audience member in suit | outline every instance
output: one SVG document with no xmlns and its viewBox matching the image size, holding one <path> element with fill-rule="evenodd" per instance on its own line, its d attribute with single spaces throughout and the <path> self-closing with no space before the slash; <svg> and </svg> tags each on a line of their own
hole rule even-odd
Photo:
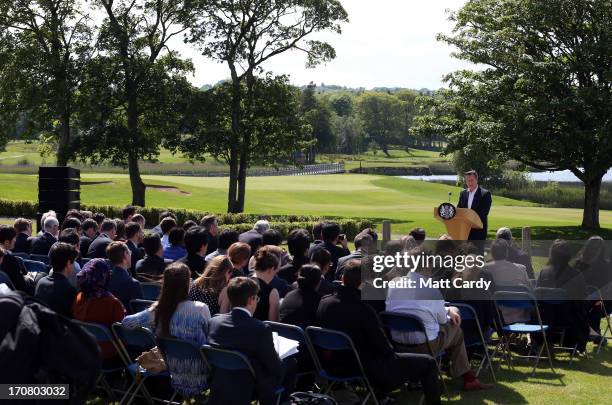
<svg viewBox="0 0 612 405">
<path fill-rule="evenodd" d="M 252 229 L 239 235 L 239 241 L 250 245 L 252 254 L 255 254 L 258 248 L 263 245 L 263 233 L 270 228 L 269 222 L 265 220 L 258 220 Z"/>
<path fill-rule="evenodd" d="M 567 327 L 564 338 L 564 346 L 573 347 L 576 343 L 579 351 L 584 352 L 589 335 L 589 326 L 587 316 L 587 307 L 588 301 L 584 301 L 587 295 L 583 274 L 568 264 L 572 258 L 570 242 L 558 239 L 551 244 L 548 263 L 540 272 L 537 283 L 537 287 L 556 288 L 565 290 L 570 301 L 563 310 L 556 309 L 551 317 L 546 316 L 546 323 L 550 323 L 554 326 L 560 326 Z"/>
<path fill-rule="evenodd" d="M 281 233 L 277 230 L 273 229 L 269 229 L 262 234 L 262 241 L 263 245 L 267 245 L 280 246 L 282 243 L 282 237 Z M 281 267 L 289 263 L 291 259 L 290 254 L 283 249 L 281 254 L 280 263 Z"/>
<path fill-rule="evenodd" d="M 143 238 L 143 246 L 145 253 L 145 257 L 137 262 L 135 268 L 135 274 L 139 275 L 154 276 L 158 276 L 162 275 L 166 267 L 171 261 L 163 259 L 163 249 L 160 236 L 157 234 L 151 234 Z"/>
<path fill-rule="evenodd" d="M 132 222 L 134 222 L 138 223 L 143 231 L 145 230 L 146 220 L 142 214 L 136 213 L 136 214 L 132 216 Z"/>
<path fill-rule="evenodd" d="M 498 239 L 503 239 L 508 241 L 508 261 L 519 264 L 524 265 L 529 279 L 536 279 L 533 267 L 532 261 L 529 255 L 521 250 L 513 244 L 513 237 L 510 228 L 502 227 L 497 230 L 496 237 Z"/>
<path fill-rule="evenodd" d="M 279 321 L 279 315 L 280 296 L 278 290 L 272 287 L 271 283 L 275 276 L 278 269 L 279 257 L 274 246 L 262 246 L 255 254 L 256 263 L 255 264 L 255 273 L 254 278 L 259 286 L 259 301 L 253 315 L 257 319 L 264 321 Z"/>
<path fill-rule="evenodd" d="M 127 238 L 126 235 L 125 226 L 126 224 L 121 219 L 117 218 L 113 219 L 114 223 L 115 221 L 116 229 L 116 234 L 114 240 L 114 241 L 125 242 L 126 242 Z"/>
<path fill-rule="evenodd" d="M 276 404 L 275 391 L 281 384 L 285 389 L 281 403 L 287 400 L 288 395 L 292 392 L 295 384 L 295 360 L 290 357 L 281 362 L 275 348 L 271 330 L 262 322 L 253 316 L 258 305 L 259 289 L 256 281 L 251 278 L 237 277 L 230 281 L 227 288 L 228 298 L 233 309 L 230 313 L 219 315 L 211 319 L 209 329 L 209 341 L 212 346 L 239 351 L 248 357 L 255 372 L 255 382 L 248 372 L 216 370 L 213 376 L 209 401 L 210 405 L 233 404 L 247 404 L 256 396 L 262 405 Z"/>
<path fill-rule="evenodd" d="M 47 256 L 52 245 L 57 242 L 57 238 L 59 234 L 60 229 L 58 220 L 54 217 L 50 216 L 45 219 L 45 221 L 43 224 L 43 233 L 36 237 L 30 239 L 30 254 L 42 255 Z"/>
<path fill-rule="evenodd" d="M 169 211 L 164 211 L 159 214 L 159 220 L 158 225 L 157 225 L 152 229 L 152 233 L 157 234 L 161 237 L 163 236 L 163 232 L 161 228 L 161 222 L 166 218 L 171 218 L 175 220 L 176 222 L 176 218 L 175 214 Z"/>
<path fill-rule="evenodd" d="M 105 219 L 100 226 L 100 233 L 91 243 L 87 252 L 87 257 L 92 258 L 106 258 L 106 249 L 116 237 L 116 224 L 113 220 L 109 219 Z"/>
<path fill-rule="evenodd" d="M 311 238 L 306 229 L 294 229 L 289 234 L 287 238 L 287 242 L 289 253 L 291 257 L 290 261 L 281 267 L 277 276 L 284 280 L 291 284 L 297 280 L 300 268 L 305 264 L 309 263 L 308 252 Z"/>
<path fill-rule="evenodd" d="M 170 245 L 169 235 L 172 230 L 177 227 L 177 223 L 175 219 L 171 217 L 165 217 L 160 223 L 161 233 L 160 238 L 161 236 L 162 245 L 165 251 Z"/>
<path fill-rule="evenodd" d="M 476 171 L 472 170 L 464 173 L 464 178 L 467 188 L 460 193 L 458 208 L 469 208 L 476 211 L 483 224 L 483 229 L 471 229 L 468 239 L 471 240 L 485 240 L 487 236 L 488 224 L 488 216 L 492 203 L 491 193 L 478 185 L 478 175 Z"/>
<path fill-rule="evenodd" d="M 208 236 L 207 249 L 205 256 L 217 250 L 218 246 L 219 230 L 218 225 L 218 221 L 216 216 L 212 214 L 203 217 L 200 222 L 200 226 L 204 228 L 208 232 Z"/>
<path fill-rule="evenodd" d="M 76 230 L 77 234 L 81 234 L 81 229 L 82 223 L 78 218 L 74 217 L 66 217 L 63 222 L 61 226 L 62 231 L 63 230 L 69 228 Z"/>
<path fill-rule="evenodd" d="M 425 229 L 419 227 L 415 227 L 417 228 L 413 228 L 409 233 L 408 236 L 412 236 L 412 237 L 418 245 L 422 244 L 425 241 L 426 237 L 426 233 Z"/>
<path fill-rule="evenodd" d="M 130 205 L 128 205 L 123 208 L 122 213 L 122 217 L 123 221 L 126 225 L 131 222 L 133 221 L 133 217 L 137 212 L 137 207 Z"/>
<path fill-rule="evenodd" d="M 130 222 L 126 224 L 126 237 L 127 239 L 126 244 L 131 253 L 131 262 L 130 271 L 135 274 L 136 263 L 144 257 L 145 253 L 143 248 L 139 247 L 141 245 L 144 238 L 144 233 L 142 229 L 138 223 L 134 222 Z"/>
<path fill-rule="evenodd" d="M 109 291 L 109 287 L 111 276 L 111 269 L 110 264 L 106 259 L 96 258 L 86 263 L 82 270 L 77 276 L 78 287 L 80 291 L 77 295 L 72 308 L 72 312 L 75 319 L 84 322 L 101 324 L 110 328 L 113 323 L 120 322 L 124 319 L 126 312 L 121 302 Z M 106 363 L 110 365 L 120 365 L 121 361 L 111 342 L 100 344 L 103 357 Z"/>
<path fill-rule="evenodd" d="M 0 247 L 0 285 L 5 284 L 10 290 L 14 291 L 16 289 L 15 288 L 12 283 L 11 279 L 8 275 L 8 274 L 1 270 L 2 268 L 2 264 L 3 260 L 7 253 L 4 249 L 4 248 Z"/>
<path fill-rule="evenodd" d="M 428 355 L 418 354 L 396 353 L 388 340 L 378 317 L 372 308 L 362 301 L 360 289 L 362 285 L 361 270 L 361 261 L 352 260 L 346 264 L 341 285 L 335 293 L 321 299 L 317 313 L 317 322 L 321 327 L 345 332 L 352 340 L 359 355 L 368 378 L 372 384 L 379 402 L 408 380 L 420 380 L 423 386 L 426 402 L 430 404 L 441 404 L 436 361 Z M 322 365 L 335 374 L 344 375 L 355 375 L 355 363 L 348 353 L 338 352 L 328 357 L 328 361 Z"/>
<path fill-rule="evenodd" d="M 51 309 L 60 314 L 68 317 L 72 317 L 72 307 L 77 294 L 76 289 L 69 280 L 74 270 L 74 265 L 78 256 L 78 252 L 74 246 L 63 242 L 58 242 L 52 246 L 49 253 L 50 263 L 53 269 L 51 274 L 39 280 L 36 286 L 35 293 L 35 297 L 48 305 Z"/>
<path fill-rule="evenodd" d="M 221 307 L 225 312 L 229 311 L 229 303 L 227 299 L 226 287 L 232 275 L 233 267 L 231 260 L 226 256 L 217 256 L 208 264 L 203 274 L 196 279 L 192 284 L 189 293 L 189 299 L 207 304 L 212 317 L 221 312 Z"/>
<path fill-rule="evenodd" d="M 298 279 L 296 280 L 297 288 L 288 293 L 283 300 L 280 307 L 280 322 L 298 326 L 304 329 L 308 326 L 312 326 L 316 324 L 316 315 L 321 296 L 317 291 L 318 287 L 322 280 L 322 274 L 321 270 L 317 265 L 311 264 L 305 264 L 300 269 Z"/>
<path fill-rule="evenodd" d="M 17 233 L 15 245 L 13 249 L 13 253 L 30 253 L 30 243 L 29 239 L 32 234 L 32 224 L 31 220 L 23 218 L 17 218 L 14 223 L 14 227 Z"/>
<path fill-rule="evenodd" d="M 208 263 L 217 256 L 226 255 L 229 248 L 232 244 L 238 242 L 239 235 L 236 231 L 225 229 L 218 236 L 218 248 L 211 253 L 206 255 L 205 259 L 206 263 Z"/>
<path fill-rule="evenodd" d="M 184 238 L 187 254 L 182 258 L 179 261 L 186 264 L 190 268 L 192 280 L 198 278 L 204 271 L 206 264 L 204 257 L 206 253 L 209 236 L 208 232 L 202 227 L 198 226 L 194 226 L 187 230 Z"/>
<path fill-rule="evenodd" d="M 179 260 L 187 255 L 187 250 L 185 249 L 184 242 L 185 232 L 183 228 L 179 226 L 172 228 L 168 234 L 168 245 L 164 249 L 164 259 L 167 259 L 173 261 Z"/>
<path fill-rule="evenodd" d="M 335 291 L 336 287 L 333 283 L 329 281 L 327 275 L 331 270 L 331 262 L 332 258 L 330 252 L 326 249 L 315 249 L 310 256 L 310 260 L 311 264 L 315 264 L 320 268 L 322 275 L 322 279 L 317 288 L 317 292 L 322 296 L 330 294 Z"/>
<path fill-rule="evenodd" d="M 245 243 L 241 242 L 237 242 L 232 244 L 228 250 L 228 256 L 232 263 L 233 267 L 232 278 L 237 277 L 244 276 L 248 276 L 248 271 L 247 267 L 251 256 L 251 250 L 249 245 Z"/>
<path fill-rule="evenodd" d="M 343 268 L 344 264 L 351 260 L 355 259 L 360 260 L 376 251 L 376 240 L 372 237 L 371 233 L 377 234 L 368 228 L 356 235 L 354 239 L 355 251 L 338 259 L 337 267 L 334 278 L 341 281 Z"/>
<path fill-rule="evenodd" d="M 121 242 L 112 242 L 107 248 L 107 256 L 113 266 L 111 280 L 109 286 L 109 291 L 122 302 L 123 306 L 129 311 L 129 302 L 135 299 L 143 299 L 143 292 L 140 282 L 133 278 L 129 271 L 131 261 L 130 252 L 125 243 Z"/>
<path fill-rule="evenodd" d="M 0 266 L 0 270 L 10 277 L 13 287 L 17 290 L 31 294 L 34 292 L 32 283 L 25 276 L 27 272 L 23 261 L 20 257 L 14 256 L 11 252 L 14 246 L 16 239 L 16 232 L 14 228 L 6 225 L 0 225 L 0 246 L 5 252 L 4 257 Z"/>
<path fill-rule="evenodd" d="M 312 246 L 309 253 L 311 258 L 315 250 L 325 248 L 331 255 L 331 265 L 329 271 L 325 274 L 325 278 L 330 282 L 334 280 L 335 273 L 337 268 L 338 260 L 342 257 L 349 255 L 350 253 L 347 247 L 348 242 L 346 236 L 341 234 L 341 228 L 337 223 L 331 222 L 325 222 L 321 231 L 323 239 L 323 243 Z M 322 271 L 326 272 L 323 268 Z"/>
<path fill-rule="evenodd" d="M 86 256 L 89 250 L 89 248 L 92 242 L 96 237 L 98 232 L 98 223 L 90 217 L 82 222 L 81 226 L 82 234 L 80 237 L 80 251 L 82 256 Z"/>
<path fill-rule="evenodd" d="M 189 268 L 183 263 L 171 263 L 164 272 L 162 288 L 159 299 L 156 305 L 138 313 L 126 317 L 121 323 L 126 327 L 132 329 L 139 327 L 147 328 L 155 332 L 157 336 L 175 338 L 192 342 L 199 347 L 208 343 L 207 334 L 208 327 L 211 316 L 206 304 L 189 300 L 188 293 L 191 279 Z M 194 358 L 187 361 L 181 368 L 181 372 L 172 373 L 172 387 L 182 396 L 191 397 L 199 394 L 207 388 L 207 375 L 205 366 L 201 358 Z"/>
<path fill-rule="evenodd" d="M 319 221 L 313 225 L 312 232 L 312 240 L 313 240 L 310 246 L 310 248 L 312 248 L 317 245 L 323 243 L 322 233 L 322 229 L 325 224 L 329 222 L 327 221 Z"/>
<path fill-rule="evenodd" d="M 58 242 L 66 243 L 74 247 L 79 255 L 76 260 L 73 264 L 73 270 L 68 277 L 69 281 L 73 287 L 77 287 L 77 274 L 81 271 L 80 254 L 79 250 L 80 246 L 80 241 L 79 236 L 76 230 L 71 228 L 66 228 L 59 234 Z M 53 270 L 49 273 L 53 275 Z"/>
</svg>

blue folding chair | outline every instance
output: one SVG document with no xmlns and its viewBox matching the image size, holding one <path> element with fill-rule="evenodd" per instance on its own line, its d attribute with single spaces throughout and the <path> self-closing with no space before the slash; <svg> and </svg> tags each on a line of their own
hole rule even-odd
<svg viewBox="0 0 612 405">
<path fill-rule="evenodd" d="M 550 326 L 543 324 L 535 297 L 531 293 L 512 291 L 496 291 L 493 296 L 495 306 L 498 316 L 502 323 L 500 331 L 500 342 L 494 352 L 493 357 L 499 348 L 505 351 L 509 367 L 512 369 L 512 358 L 517 357 L 522 358 L 535 359 L 534 366 L 532 372 L 532 377 L 534 376 L 539 362 L 542 358 L 547 358 L 552 372 L 560 381 L 564 385 L 562 378 L 556 372 L 553 366 L 551 352 L 548 345 L 546 334 Z M 510 340 L 513 335 L 528 335 L 530 334 L 541 334 L 543 342 L 537 355 L 513 355 L 510 349 Z M 529 311 L 535 315 L 537 324 L 531 324 L 519 322 L 515 323 L 507 323 L 503 318 L 502 313 L 504 309 L 521 309 Z M 541 357 L 544 351 L 546 352 L 546 357 Z"/>
<path fill-rule="evenodd" d="M 603 345 L 604 339 L 612 339 L 612 323 L 611 325 L 612 314 L 608 313 L 606 308 L 604 304 L 605 302 L 599 288 L 591 285 L 586 286 L 587 294 L 587 300 L 592 301 L 602 301 L 602 309 L 606 325 L 603 332 L 602 331 L 601 336 L 596 353 L 599 354 Z"/>
<path fill-rule="evenodd" d="M 129 302 L 129 305 L 131 313 L 137 313 L 145 310 L 151 307 L 156 301 L 139 299 L 134 299 Z"/>
<path fill-rule="evenodd" d="M 156 301 L 158 300 L 161 290 L 161 284 L 148 282 L 141 282 L 142 289 L 143 293 L 143 299 L 147 300 Z"/>
<path fill-rule="evenodd" d="M 388 333 L 389 339 L 397 351 L 410 351 L 410 345 L 403 344 L 399 342 L 394 341 L 391 333 L 392 331 L 404 333 L 419 333 L 423 335 L 428 351 L 430 356 L 436 360 L 438 372 L 438 376 L 447 398 L 450 398 L 442 373 L 441 366 L 441 361 L 445 354 L 443 350 L 435 353 L 427 336 L 425 327 L 421 319 L 413 315 L 394 312 L 384 311 L 379 314 L 382 323 Z"/>
<path fill-rule="evenodd" d="M 49 264 L 49 258 L 47 255 L 31 254 L 29 259 L 33 261 L 37 261 L 42 262 L 47 265 Z"/>
<path fill-rule="evenodd" d="M 548 321 L 557 321 L 561 318 L 555 315 L 564 313 L 567 308 L 571 303 L 566 290 L 557 288 L 549 288 L 539 287 L 534 289 L 534 294 L 538 304 L 540 313 L 544 322 L 549 324 L 548 335 L 557 334 L 561 337 L 558 345 L 553 344 L 551 349 L 555 350 L 570 351 L 570 357 L 569 365 L 571 365 L 574 357 L 577 351 L 577 343 L 572 347 L 565 346 L 565 334 L 570 326 L 562 324 L 554 324 Z"/>
<path fill-rule="evenodd" d="M 44 263 L 39 261 L 29 260 L 25 260 L 24 258 L 23 262 L 28 272 L 38 273 L 41 272 L 46 272 L 48 266 Z"/>
<path fill-rule="evenodd" d="M 229 371 L 248 371 L 254 380 L 256 377 L 255 372 L 248 358 L 243 354 L 237 351 L 230 350 L 213 347 L 209 345 L 204 345 L 201 349 L 202 354 L 207 363 L 209 368 L 214 372 L 215 369 L 219 369 Z M 278 387 L 275 392 L 277 405 L 280 403 L 281 394 L 285 391 L 283 387 Z"/>
<path fill-rule="evenodd" d="M 365 405 L 371 396 L 375 405 L 380 405 L 371 384 L 368 379 L 358 353 L 350 337 L 345 333 L 338 331 L 310 326 L 306 328 L 306 335 L 315 355 L 315 363 L 319 376 L 329 383 L 322 394 L 328 394 L 336 383 L 341 383 L 356 382 L 360 383 L 365 387 L 367 394 L 362 400 L 361 405 Z M 325 364 L 322 360 L 319 353 L 320 351 L 331 352 L 351 352 L 358 367 L 358 374 L 347 376 L 334 375 L 330 370 L 325 368 Z"/>
<path fill-rule="evenodd" d="M 488 345 L 492 342 L 486 340 L 476 311 L 472 306 L 464 303 L 451 302 L 447 304 L 459 309 L 461 320 L 461 326 L 464 327 L 469 323 L 473 323 L 478 331 L 479 335 L 479 338 L 472 341 L 465 340 L 465 344 L 466 348 L 482 348 L 482 359 L 475 374 L 478 377 L 483 367 L 489 367 L 492 378 L 496 383 L 496 378 L 489 352 Z"/>
<path fill-rule="evenodd" d="M 191 399 L 205 391 L 208 387 L 203 388 L 201 392 L 186 392 L 180 386 L 175 385 L 175 381 L 179 375 L 184 379 L 195 380 L 209 375 L 209 370 L 206 362 L 199 348 L 195 343 L 181 339 L 156 337 L 157 345 L 162 354 L 171 377 L 171 380 L 175 393 L 170 400 L 172 402 L 178 393 L 184 399 Z"/>
<path fill-rule="evenodd" d="M 306 348 L 314 364 L 315 355 L 314 354 L 311 346 L 310 346 L 304 330 L 298 326 L 276 322 L 268 321 L 263 322 L 270 327 L 272 331 L 278 333 L 278 335 L 288 339 L 294 340 L 299 342 L 302 348 Z M 305 375 L 316 374 L 316 370 L 314 370 L 309 372 L 305 372 L 297 374 L 298 378 Z"/>
<path fill-rule="evenodd" d="M 30 255 L 28 253 L 22 252 L 12 252 L 12 255 L 18 257 L 19 257 L 26 260 L 30 260 Z"/>
<path fill-rule="evenodd" d="M 133 379 L 132 383 L 129 387 L 119 403 L 130 405 L 141 390 L 148 403 L 151 404 L 156 400 L 165 402 L 165 400 L 152 397 L 144 384 L 147 378 L 152 377 L 171 377 L 167 371 L 158 373 L 151 372 L 139 366 L 135 359 L 142 353 L 150 350 L 156 346 L 155 338 L 151 331 L 142 327 L 138 327 L 133 329 L 127 328 L 120 323 L 114 323 L 111 327 L 112 331 L 115 336 L 118 347 L 127 372 Z"/>
<path fill-rule="evenodd" d="M 82 322 L 77 320 L 73 320 L 94 337 L 99 346 L 101 345 L 110 343 L 117 353 L 121 356 L 119 348 L 110 330 L 106 326 L 99 324 Z M 113 373 L 123 372 L 123 367 L 105 367 L 103 366 L 97 379 L 95 385 L 103 389 L 109 396 L 112 401 L 116 401 L 115 391 L 116 391 L 124 395 L 126 393 L 112 388 L 108 382 L 106 376 Z"/>
</svg>

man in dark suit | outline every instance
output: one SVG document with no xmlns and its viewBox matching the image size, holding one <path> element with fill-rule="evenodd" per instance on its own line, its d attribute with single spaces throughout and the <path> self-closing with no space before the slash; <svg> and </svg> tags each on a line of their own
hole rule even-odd
<svg viewBox="0 0 612 405">
<path fill-rule="evenodd" d="M 128 222 L 125 229 L 127 241 L 126 242 L 127 246 L 131 253 L 131 263 L 130 272 L 135 273 L 136 263 L 143 258 L 145 254 L 144 249 L 138 247 L 142 242 L 144 237 L 144 233 L 139 224 L 135 222 Z"/>
<path fill-rule="evenodd" d="M 13 250 L 14 253 L 30 253 L 30 243 L 28 239 L 31 237 L 32 229 L 32 224 L 31 220 L 23 218 L 17 218 L 14 223 L 14 227 L 17 233 L 17 235 L 14 249 Z"/>
<path fill-rule="evenodd" d="M 258 220 L 252 229 L 239 235 L 239 242 L 247 243 L 251 248 L 251 254 L 254 255 L 256 251 L 259 247 L 263 245 L 263 233 L 271 228 L 267 220 Z"/>
<path fill-rule="evenodd" d="M 113 266 L 111 277 L 108 290 L 117 298 L 121 301 L 125 309 L 129 311 L 129 302 L 135 299 L 143 299 L 143 293 L 141 283 L 133 278 L 128 269 L 131 264 L 130 252 L 125 243 L 121 242 L 113 242 L 107 246 L 107 256 Z"/>
<path fill-rule="evenodd" d="M 228 403 L 234 404 L 243 403 L 250 403 L 254 392 L 262 405 L 275 404 L 275 391 L 281 385 L 285 388 L 284 397 L 289 395 L 294 388 L 296 364 L 295 360 L 289 358 L 281 362 L 275 348 L 270 328 L 252 316 L 257 306 L 259 288 L 257 283 L 250 278 L 244 277 L 235 277 L 229 283 L 227 289 L 228 297 L 233 309 L 230 313 L 218 315 L 212 318 L 209 325 L 209 341 L 212 346 L 239 351 L 248 357 L 255 371 L 255 382 L 247 372 L 216 370 L 213 376 L 209 403 L 214 405 Z"/>
<path fill-rule="evenodd" d="M 307 230 L 303 229 L 294 229 L 289 234 L 287 238 L 287 244 L 289 252 L 291 256 L 291 261 L 285 265 L 281 267 L 278 273 L 278 277 L 285 280 L 290 284 L 294 283 L 297 279 L 300 268 L 305 264 L 309 263 L 308 253 L 311 239 Z"/>
<path fill-rule="evenodd" d="M 375 311 L 361 297 L 362 280 L 361 275 L 361 261 L 351 260 L 344 266 L 343 283 L 332 295 L 321 298 L 317 314 L 317 322 L 321 327 L 340 331 L 350 336 L 360 357 L 366 374 L 371 383 L 379 401 L 387 397 L 389 393 L 396 389 L 409 380 L 421 380 L 427 404 L 440 404 L 440 394 L 435 360 L 431 356 L 420 354 L 396 353 L 386 336 L 381 323 Z M 323 366 L 340 375 L 354 375 L 354 363 L 347 353 L 339 352 L 333 354 Z"/>
<path fill-rule="evenodd" d="M 309 252 L 309 256 L 312 257 L 313 253 L 318 249 L 325 248 L 331 255 L 331 265 L 329 271 L 325 274 L 325 278 L 330 282 L 334 280 L 338 262 L 340 258 L 351 254 L 347 247 L 348 243 L 346 236 L 341 234 L 341 229 L 339 224 L 332 222 L 324 222 L 321 233 L 323 239 L 323 243 L 312 245 Z"/>
<path fill-rule="evenodd" d="M 52 216 L 48 216 L 45 220 L 43 224 L 43 233 L 36 237 L 30 239 L 30 254 L 42 255 L 47 256 L 52 245 L 57 242 L 57 238 L 59 234 L 60 229 L 58 219 Z"/>
<path fill-rule="evenodd" d="M 351 260 L 355 259 L 360 260 L 366 257 L 370 254 L 375 253 L 376 249 L 376 242 L 371 235 L 365 230 L 356 235 L 354 241 L 354 245 L 356 250 L 350 254 L 342 257 L 338 259 L 337 268 L 335 274 L 335 280 L 341 280 L 342 278 L 343 266 Z"/>
<path fill-rule="evenodd" d="M 172 263 L 172 261 L 163 259 L 163 247 L 161 241 L 161 239 L 158 234 L 147 235 L 143 240 L 143 246 L 145 253 L 144 258 L 138 261 L 135 266 L 135 274 L 142 274 L 152 276 L 161 276 L 163 273 L 167 264 Z"/>
<path fill-rule="evenodd" d="M 528 276 L 531 279 L 536 279 L 531 258 L 528 253 L 524 252 L 514 245 L 512 233 L 510 229 L 506 227 L 502 227 L 497 230 L 496 235 L 496 239 L 505 239 L 508 243 L 508 249 L 507 260 L 513 263 L 524 265 Z"/>
<path fill-rule="evenodd" d="M 100 233 L 91 243 L 87 252 L 87 257 L 92 258 L 107 258 L 106 253 L 106 249 L 114 239 L 116 235 L 116 224 L 113 220 L 109 219 L 105 219 L 100 226 Z"/>
<path fill-rule="evenodd" d="M 51 309 L 60 314 L 68 317 L 72 317 L 72 307 L 78 291 L 70 284 L 69 278 L 72 274 L 74 270 L 74 264 L 78 256 L 78 252 L 75 247 L 67 243 L 59 242 L 53 245 L 49 253 L 50 263 L 53 269 L 51 274 L 39 280 L 36 286 L 35 293 L 35 297 L 48 305 Z"/>
<path fill-rule="evenodd" d="M 82 222 L 81 227 L 82 234 L 80 237 L 80 249 L 81 255 L 87 255 L 90 246 L 92 242 L 96 237 L 98 232 L 98 223 L 90 217 Z"/>
<path fill-rule="evenodd" d="M 207 251 L 207 245 L 210 235 L 202 226 L 193 226 L 186 232 L 184 240 L 187 253 L 187 255 L 179 260 L 181 262 L 186 264 L 190 268 L 192 280 L 198 277 L 203 273 L 206 266 L 205 256 Z"/>
<path fill-rule="evenodd" d="M 206 252 L 204 256 L 208 255 L 217 250 L 218 246 L 219 233 L 218 220 L 215 214 L 210 214 L 203 217 L 200 222 L 200 226 L 204 228 L 208 233 L 207 248 Z"/>
<path fill-rule="evenodd" d="M 468 239 L 471 240 L 485 240 L 487 235 L 488 223 L 488 216 L 492 203 L 491 193 L 478 185 L 478 176 L 476 171 L 472 170 L 464 173 L 464 178 L 467 188 L 461 192 L 458 205 L 458 208 L 469 208 L 476 211 L 483 224 L 483 229 L 471 229 Z"/>
<path fill-rule="evenodd" d="M 25 276 L 27 272 L 23 261 L 20 257 L 14 256 L 11 252 L 14 246 L 16 238 L 16 232 L 14 228 L 6 225 L 0 225 L 0 248 L 4 249 L 5 254 L 0 264 L 0 271 L 2 271 L 9 277 L 14 288 L 21 291 L 26 292 L 30 294 L 33 293 L 33 287 L 30 281 Z"/>
</svg>

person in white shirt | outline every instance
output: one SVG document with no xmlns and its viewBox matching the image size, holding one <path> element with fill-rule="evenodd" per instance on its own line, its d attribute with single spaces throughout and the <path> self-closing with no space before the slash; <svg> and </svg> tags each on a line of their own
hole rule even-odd
<svg viewBox="0 0 612 405">
<path fill-rule="evenodd" d="M 488 225 L 488 216 L 492 203 L 491 193 L 487 190 L 479 186 L 478 181 L 478 175 L 476 171 L 472 170 L 464 173 L 464 180 L 467 188 L 461 192 L 458 204 L 458 208 L 466 208 L 474 210 L 477 213 L 483 224 L 483 229 L 472 229 L 467 240 L 485 240 L 487 235 Z"/>
</svg>

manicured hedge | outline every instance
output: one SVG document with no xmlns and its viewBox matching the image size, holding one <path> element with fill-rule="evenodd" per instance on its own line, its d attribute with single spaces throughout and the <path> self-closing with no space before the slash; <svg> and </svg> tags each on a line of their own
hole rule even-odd
<svg viewBox="0 0 612 405">
<path fill-rule="evenodd" d="M 370 220 L 332 217 L 325 217 L 302 215 L 264 215 L 240 213 L 236 214 L 222 213 L 224 214 L 216 214 L 222 228 L 227 228 L 242 232 L 251 229 L 256 221 L 260 219 L 266 219 L 270 221 L 273 228 L 281 232 L 284 239 L 292 229 L 303 228 L 311 230 L 313 225 L 322 219 L 330 219 L 340 224 L 344 232 L 351 241 L 360 230 L 374 226 Z M 0 216 L 35 218 L 39 207 L 36 202 L 28 201 L 16 201 L 4 199 L 0 199 Z M 199 223 L 200 219 L 205 215 L 210 214 L 210 212 L 180 209 L 170 209 L 177 217 L 177 222 L 182 223 L 188 220 L 193 220 Z M 103 206 L 82 204 L 80 209 L 103 213 L 108 217 L 122 217 L 122 206 Z M 167 210 L 163 208 L 147 208 L 139 208 L 139 212 L 144 216 L 148 225 L 157 224 L 160 212 Z"/>
</svg>

